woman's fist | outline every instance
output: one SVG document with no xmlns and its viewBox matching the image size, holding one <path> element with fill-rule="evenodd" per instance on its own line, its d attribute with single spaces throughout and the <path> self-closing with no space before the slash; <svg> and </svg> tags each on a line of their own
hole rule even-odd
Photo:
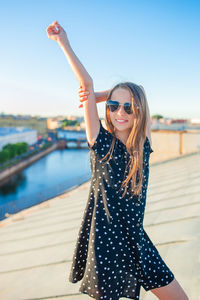
<svg viewBox="0 0 200 300">
<path fill-rule="evenodd" d="M 51 24 L 50 24 L 46 30 L 49 40 L 50 39 L 54 40 L 59 43 L 68 43 L 69 45 L 69 42 L 65 31 L 64 30 L 57 21 L 55 21 Z"/>
<path fill-rule="evenodd" d="M 87 92 L 85 88 L 84 90 L 81 86 L 78 90 L 79 98 L 81 103 L 82 102 L 88 100 L 88 96 L 89 92 L 88 90 Z M 83 104 L 82 104 L 78 106 L 80 107 L 79 108 L 83 107 Z"/>
</svg>

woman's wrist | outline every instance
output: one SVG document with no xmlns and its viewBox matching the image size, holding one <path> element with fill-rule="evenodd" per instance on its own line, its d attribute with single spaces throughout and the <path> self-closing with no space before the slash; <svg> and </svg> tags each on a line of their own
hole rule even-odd
<svg viewBox="0 0 200 300">
<path fill-rule="evenodd" d="M 59 46 L 62 48 L 66 49 L 71 48 L 71 46 L 68 40 L 61 40 L 63 41 L 58 41 Z"/>
</svg>

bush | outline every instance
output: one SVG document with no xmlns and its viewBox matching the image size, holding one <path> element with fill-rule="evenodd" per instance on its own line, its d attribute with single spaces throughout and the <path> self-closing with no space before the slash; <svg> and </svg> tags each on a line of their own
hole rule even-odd
<svg viewBox="0 0 200 300">
<path fill-rule="evenodd" d="M 5 150 L 1 151 L 0 152 L 0 163 L 3 163 L 7 161 L 8 160 L 9 160 L 10 153 L 9 152 L 6 148 Z"/>
<path fill-rule="evenodd" d="M 2 151 L 0 151 L 0 161 L 1 163 L 11 159 L 28 151 L 28 144 L 24 142 L 19 142 L 15 144 L 8 144 L 4 146 Z"/>
</svg>

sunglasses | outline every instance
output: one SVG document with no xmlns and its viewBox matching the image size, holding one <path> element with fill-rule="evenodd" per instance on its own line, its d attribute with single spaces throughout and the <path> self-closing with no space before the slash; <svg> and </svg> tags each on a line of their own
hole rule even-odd
<svg viewBox="0 0 200 300">
<path fill-rule="evenodd" d="M 132 114 L 133 112 L 132 108 L 132 104 L 127 102 L 128 103 L 121 104 L 117 101 L 111 100 L 107 100 L 106 103 L 107 106 L 111 112 L 117 111 L 121 105 L 122 106 L 123 106 L 126 113 L 128 114 Z"/>
</svg>

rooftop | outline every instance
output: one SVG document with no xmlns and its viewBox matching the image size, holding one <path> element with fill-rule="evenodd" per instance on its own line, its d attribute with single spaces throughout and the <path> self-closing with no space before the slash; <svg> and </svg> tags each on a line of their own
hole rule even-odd
<svg viewBox="0 0 200 300">
<path fill-rule="evenodd" d="M 81 283 L 71 284 L 68 279 L 73 252 L 88 196 L 90 183 L 86 182 L 80 186 L 60 196 L 23 211 L 0 223 L 0 239 L 1 243 L 0 252 L 0 298 L 6 300 L 28 300 L 44 299 L 77 300 L 92 299 L 87 295 L 81 294 L 78 290 Z M 149 185 L 147 193 L 147 203 L 144 224 L 144 228 L 164 260 L 188 295 L 190 300 L 197 300 L 200 294 L 200 263 L 199 259 L 200 237 L 200 167 L 200 153 L 195 153 L 160 163 L 151 164 L 150 169 Z M 146 300 L 158 299 L 150 292 L 146 292 L 141 288 L 141 299 Z"/>
</svg>

